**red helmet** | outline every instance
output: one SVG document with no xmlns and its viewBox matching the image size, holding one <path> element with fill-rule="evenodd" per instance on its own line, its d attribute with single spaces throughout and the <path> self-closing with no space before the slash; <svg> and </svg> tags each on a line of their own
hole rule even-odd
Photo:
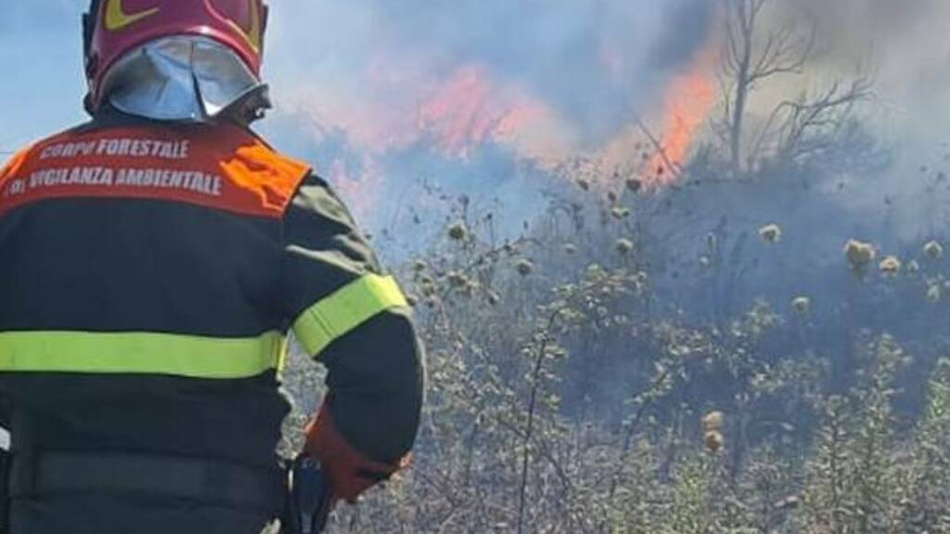
<svg viewBox="0 0 950 534">
<path fill-rule="evenodd" d="M 141 45 L 159 38 L 177 35 L 193 35 L 211 38 L 233 49 L 256 77 L 260 78 L 264 34 L 269 10 L 262 0 L 92 0 L 90 10 L 84 17 L 84 46 L 86 73 L 89 86 L 88 107 L 98 109 L 103 96 L 100 92 L 102 81 L 112 65 L 126 53 Z"/>
</svg>

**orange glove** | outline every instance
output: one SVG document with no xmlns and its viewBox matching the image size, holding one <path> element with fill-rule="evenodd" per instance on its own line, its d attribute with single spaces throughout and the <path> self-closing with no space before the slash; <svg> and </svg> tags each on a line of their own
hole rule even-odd
<svg viewBox="0 0 950 534">
<path fill-rule="evenodd" d="M 342 499 L 352 504 L 364 491 L 380 482 L 387 480 L 396 472 L 408 466 L 409 456 L 393 464 L 371 460 L 353 448 L 337 430 L 328 406 L 325 400 L 316 418 L 309 422 L 305 429 L 305 452 L 319 460 L 322 468 L 326 470 L 332 489 L 334 501 Z"/>
</svg>

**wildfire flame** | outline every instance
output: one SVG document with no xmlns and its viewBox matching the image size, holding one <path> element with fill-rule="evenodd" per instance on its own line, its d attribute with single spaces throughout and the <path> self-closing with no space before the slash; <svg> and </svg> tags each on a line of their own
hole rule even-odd
<svg viewBox="0 0 950 534">
<path fill-rule="evenodd" d="M 433 89 L 418 110 L 416 131 L 434 140 L 438 149 L 449 156 L 467 159 L 475 148 L 489 142 L 502 142 L 513 146 L 521 156 L 535 159 L 543 166 L 554 168 L 555 162 L 568 160 L 576 152 L 568 146 L 570 142 L 563 133 L 554 136 L 551 132 L 566 130 L 544 102 L 514 89 L 494 82 L 489 72 L 481 66 L 469 65 L 459 68 L 447 81 Z M 638 173 L 648 182 L 656 184 L 670 183 L 676 178 L 680 166 L 687 158 L 697 136 L 715 104 L 716 90 L 713 73 L 716 57 L 716 48 L 711 40 L 682 73 L 672 78 L 663 98 L 661 129 L 656 140 L 662 149 L 646 153 Z M 632 126 L 602 148 L 599 159 L 608 164 L 630 159 L 631 147 L 636 148 L 637 157 L 647 145 L 639 128 Z"/>
<path fill-rule="evenodd" d="M 583 141 L 571 123 L 525 86 L 499 80 L 487 66 L 479 64 L 461 65 L 439 80 L 426 73 L 395 69 L 390 61 L 379 61 L 371 71 L 370 103 L 349 93 L 318 94 L 307 100 L 322 103 L 318 122 L 335 124 L 346 133 L 363 157 L 359 164 L 342 160 L 331 164 L 326 171 L 347 197 L 357 200 L 357 211 L 376 202 L 369 192 L 382 188 L 387 173 L 383 160 L 386 153 L 420 147 L 435 151 L 448 158 L 469 161 L 477 149 L 488 144 L 496 144 L 510 150 L 513 157 L 530 160 L 541 169 L 554 170 L 580 156 L 596 163 L 598 176 L 609 176 L 618 172 L 637 174 L 646 184 L 667 185 L 676 179 L 715 103 L 717 93 L 713 75 L 718 49 L 712 36 L 709 42 L 680 73 L 671 78 L 663 94 L 660 117 L 644 117 L 658 125 L 653 142 L 648 142 L 640 125 L 633 121 L 618 134 L 590 152 L 584 152 Z M 602 67 L 619 79 L 625 75 L 623 58 L 616 49 L 605 47 L 601 52 Z M 377 86 L 390 86 L 390 90 L 382 95 Z"/>
<path fill-rule="evenodd" d="M 434 133 L 443 151 L 464 156 L 470 152 L 472 146 L 485 142 L 488 138 L 503 114 L 491 97 L 492 90 L 485 72 L 482 68 L 469 66 L 461 69 L 424 104 L 419 111 L 419 125 L 421 130 Z"/>
<path fill-rule="evenodd" d="M 500 85 L 494 81 L 487 70 L 479 66 L 470 65 L 459 68 L 450 79 L 436 88 L 429 98 L 423 103 L 418 112 L 418 129 L 423 135 L 434 138 L 439 149 L 447 155 L 467 159 L 475 148 L 486 143 L 505 141 L 517 144 L 526 136 L 530 136 L 539 129 L 539 125 L 550 121 L 552 114 L 543 102 L 531 97 L 514 87 Z"/>
<path fill-rule="evenodd" d="M 662 137 L 658 140 L 662 147 L 651 157 L 642 173 L 652 183 L 669 183 L 676 178 L 675 169 L 666 168 L 671 164 L 678 167 L 684 162 L 699 130 L 705 122 L 714 106 L 717 94 L 712 74 L 716 58 L 716 48 L 710 45 L 699 53 L 686 72 L 674 78 L 664 97 L 664 114 L 662 130 Z"/>
</svg>

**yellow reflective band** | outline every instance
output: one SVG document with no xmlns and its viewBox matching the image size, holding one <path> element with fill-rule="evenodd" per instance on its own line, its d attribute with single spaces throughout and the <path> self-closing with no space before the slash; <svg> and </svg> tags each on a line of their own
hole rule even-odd
<svg viewBox="0 0 950 534">
<path fill-rule="evenodd" d="M 284 336 L 277 332 L 269 332 L 256 338 L 217 338 L 155 333 L 105 333 L 58 331 L 32 331 L 28 332 L 0 332 L 0 372 L 43 372 L 156 374 L 215 379 L 231 379 L 252 377 L 277 367 L 281 358 Z"/>
<path fill-rule="evenodd" d="M 293 325 L 293 329 L 298 339 L 310 355 L 316 356 L 334 341 L 380 313 L 392 308 L 408 306 L 406 299 L 394 278 L 368 274 L 340 289 L 303 312 Z"/>
</svg>

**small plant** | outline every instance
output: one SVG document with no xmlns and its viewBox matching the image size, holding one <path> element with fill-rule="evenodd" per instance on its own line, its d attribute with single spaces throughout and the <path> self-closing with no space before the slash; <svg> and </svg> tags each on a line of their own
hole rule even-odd
<svg viewBox="0 0 950 534">
<path fill-rule="evenodd" d="M 900 273 L 902 266 L 900 259 L 895 256 L 888 256 L 882 260 L 879 265 L 879 270 L 886 276 L 895 277 Z"/>
<path fill-rule="evenodd" d="M 872 244 L 870 244 L 853 239 L 848 241 L 844 250 L 846 258 L 852 270 L 861 274 L 866 268 L 876 257 L 876 252 Z"/>
</svg>

